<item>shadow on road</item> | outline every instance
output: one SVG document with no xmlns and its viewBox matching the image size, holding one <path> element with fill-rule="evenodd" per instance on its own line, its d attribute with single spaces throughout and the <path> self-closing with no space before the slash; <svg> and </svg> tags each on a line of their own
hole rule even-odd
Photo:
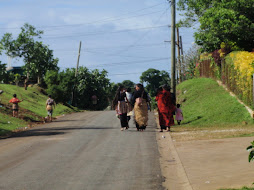
<svg viewBox="0 0 254 190">
<path fill-rule="evenodd" d="M 31 137 L 34 136 L 46 136 L 63 135 L 69 133 L 71 133 L 71 131 L 80 130 L 102 130 L 115 129 L 117 128 L 109 127 L 91 126 L 78 127 L 72 126 L 74 127 L 62 127 L 46 128 L 32 129 L 25 131 L 17 132 L 13 132 L 10 136 L 1 138 L 0 140 L 10 138 Z"/>
</svg>

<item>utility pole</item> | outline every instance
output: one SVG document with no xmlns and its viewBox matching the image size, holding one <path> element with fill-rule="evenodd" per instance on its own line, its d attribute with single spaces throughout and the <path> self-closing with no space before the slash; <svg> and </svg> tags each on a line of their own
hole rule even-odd
<svg viewBox="0 0 254 190">
<path fill-rule="evenodd" d="M 76 68 L 75 77 L 77 77 L 78 73 L 79 61 L 80 57 L 81 45 L 81 40 L 79 46 L 78 56 Z"/>
<path fill-rule="evenodd" d="M 77 79 L 78 74 L 79 62 L 80 57 L 81 45 L 81 41 L 80 41 L 78 53 L 78 57 L 77 62 L 75 74 L 75 79 L 72 95 L 72 105 L 75 106 L 76 106 L 75 96 Z"/>
<path fill-rule="evenodd" d="M 180 43 L 181 57 L 181 61 L 182 65 L 183 73 L 185 73 L 185 68 L 183 64 L 184 64 L 184 60 L 183 51 L 182 38 L 182 36 L 180 36 Z M 182 80 L 184 80 L 183 77 L 182 75 Z"/>
<path fill-rule="evenodd" d="M 171 85 L 172 91 L 176 96 L 176 87 L 175 70 L 175 0 L 171 0 L 171 18 L 172 16 L 171 21 Z"/>
<path fill-rule="evenodd" d="M 177 47 L 178 51 L 178 70 L 179 80 L 179 84 L 181 81 L 181 66 L 180 51 L 180 44 L 179 33 L 179 29 L 177 26 L 177 45 L 178 49 Z"/>
</svg>

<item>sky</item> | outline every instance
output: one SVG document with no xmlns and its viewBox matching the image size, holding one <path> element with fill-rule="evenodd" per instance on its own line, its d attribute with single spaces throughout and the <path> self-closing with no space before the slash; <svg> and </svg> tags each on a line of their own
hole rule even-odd
<svg viewBox="0 0 254 190">
<path fill-rule="evenodd" d="M 0 10 L 0 38 L 6 33 L 12 33 L 15 38 L 20 32 L 20 28 L 26 23 L 33 25 L 36 29 L 44 31 L 41 41 L 54 51 L 54 56 L 60 59 L 58 65 L 61 70 L 68 68 L 76 68 L 79 44 L 82 41 L 79 65 L 87 67 L 90 69 L 105 69 L 108 73 L 108 77 L 111 81 L 116 83 L 125 80 L 130 80 L 136 83 L 140 81 L 140 74 L 150 68 L 164 70 L 170 73 L 171 55 L 171 43 L 166 41 L 170 41 L 171 37 L 171 10 L 169 2 L 165 0 L 70 0 L 0 0 L 1 5 Z M 183 46 L 185 53 L 191 48 L 194 41 L 193 34 L 195 29 L 189 28 L 180 28 L 180 36 L 182 36 Z M 12 66 L 20 66 L 24 64 L 21 59 L 12 58 L 11 62 Z M 7 56 L 3 55 L 0 58 L 3 64 L 8 62 Z M 180 20 L 179 12 L 176 12 L 176 21 Z"/>
</svg>

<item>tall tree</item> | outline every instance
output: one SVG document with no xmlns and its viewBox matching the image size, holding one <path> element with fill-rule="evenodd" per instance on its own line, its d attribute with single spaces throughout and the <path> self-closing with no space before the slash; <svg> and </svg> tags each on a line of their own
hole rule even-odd
<svg viewBox="0 0 254 190">
<path fill-rule="evenodd" d="M 170 80 L 169 73 L 165 71 L 162 70 L 162 71 L 155 69 L 151 68 L 144 72 L 143 72 L 140 78 L 141 83 L 146 83 L 146 88 L 149 93 L 151 96 L 155 96 L 156 95 L 156 91 L 161 85 L 166 84 L 170 85 Z"/>
<path fill-rule="evenodd" d="M 206 0 L 179 0 L 178 5 L 178 9 L 185 12 L 185 19 L 178 23 L 183 26 L 190 25 L 194 22 L 199 21 L 200 25 L 198 30 L 195 34 L 195 41 L 198 45 L 202 46 L 202 50 L 210 52 L 220 48 L 221 43 L 224 42 L 231 47 L 232 50 L 251 50 L 254 46 L 254 18 L 253 20 L 254 5 L 253 7 L 254 1 L 252 0 Z"/>
<path fill-rule="evenodd" d="M 41 38 L 41 34 L 43 34 L 43 31 L 39 30 L 36 31 L 35 27 L 32 26 L 27 23 L 26 22 L 22 28 L 21 26 L 21 31 L 17 38 L 18 39 L 13 39 L 12 33 L 8 33 L 4 34 L 3 39 L 2 37 L 1 43 L 8 56 L 13 57 L 23 57 L 28 68 L 29 68 L 32 61 L 33 54 L 35 46 L 35 38 Z M 29 79 L 29 72 L 27 76 Z"/>
<path fill-rule="evenodd" d="M 25 23 L 16 39 L 13 39 L 12 33 L 5 33 L 1 41 L 1 44 L 7 55 L 13 57 L 20 57 L 24 59 L 25 64 L 24 68 L 27 75 L 26 81 L 28 81 L 30 77 L 36 77 L 39 84 L 42 78 L 45 74 L 47 70 L 56 70 L 59 68 L 57 67 L 58 59 L 53 58 L 53 51 L 51 50 L 45 45 L 42 42 L 36 41 L 41 38 L 43 31 L 39 30 L 36 30 L 36 28 L 29 24 Z"/>
<path fill-rule="evenodd" d="M 130 80 L 124 80 L 122 83 L 122 85 L 126 88 L 133 88 L 135 84 L 135 83 Z"/>
<path fill-rule="evenodd" d="M 26 64 L 24 67 L 25 72 L 31 74 L 31 78 L 37 78 L 37 83 L 40 84 L 41 84 L 41 80 L 48 70 L 57 70 L 60 68 L 56 65 L 58 64 L 58 60 L 57 58 L 55 59 L 53 55 L 53 51 L 48 48 L 49 47 L 45 45 L 40 42 L 36 41 L 34 44 L 34 51 L 30 53 L 32 54 L 30 55 L 32 62 L 31 60 L 30 64 Z M 25 57 L 25 62 L 27 62 L 26 58 Z"/>
</svg>

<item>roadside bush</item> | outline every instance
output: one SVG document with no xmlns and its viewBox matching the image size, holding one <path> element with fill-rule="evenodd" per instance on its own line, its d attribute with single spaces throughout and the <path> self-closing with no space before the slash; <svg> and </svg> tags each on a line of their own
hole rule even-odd
<svg viewBox="0 0 254 190">
<path fill-rule="evenodd" d="M 194 75 L 197 77 L 202 77 L 213 78 L 217 80 L 220 80 L 246 104 L 254 108 L 253 97 L 253 85 L 254 63 L 254 53 L 250 52 L 242 51 L 232 52 L 227 55 L 220 50 L 212 55 L 207 54 L 200 56 L 199 64 L 196 65 L 196 69 L 198 72 Z M 213 56 L 218 56 L 220 51 L 221 60 L 218 57 L 214 60 Z"/>
</svg>

